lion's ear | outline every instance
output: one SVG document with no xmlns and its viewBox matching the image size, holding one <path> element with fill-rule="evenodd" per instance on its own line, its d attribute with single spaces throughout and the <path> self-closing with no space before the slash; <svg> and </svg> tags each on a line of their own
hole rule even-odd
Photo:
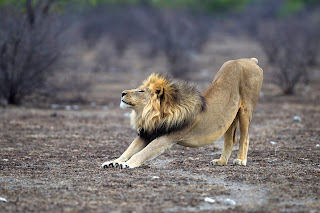
<svg viewBox="0 0 320 213">
<path fill-rule="evenodd" d="M 152 93 L 156 96 L 157 99 L 163 99 L 167 94 L 169 90 L 170 92 L 171 85 L 170 80 L 169 82 L 168 78 L 161 76 L 163 75 L 155 74 L 151 74 L 147 80 L 143 82 L 144 85 L 150 89 Z"/>
<path fill-rule="evenodd" d="M 157 97 L 161 99 L 164 95 L 164 88 L 162 87 L 156 90 Z"/>
</svg>

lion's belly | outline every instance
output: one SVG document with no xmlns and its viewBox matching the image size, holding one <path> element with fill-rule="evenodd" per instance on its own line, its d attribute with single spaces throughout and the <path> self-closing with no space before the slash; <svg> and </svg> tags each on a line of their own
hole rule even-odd
<svg viewBox="0 0 320 213">
<path fill-rule="evenodd" d="M 178 144 L 183 146 L 190 147 L 199 147 L 207 145 L 212 143 L 222 137 L 226 130 L 226 129 L 221 127 L 220 129 L 216 129 L 215 131 L 208 132 L 210 131 L 199 131 L 199 132 L 196 130 L 191 132 L 195 135 L 185 135 L 182 140 L 178 142 Z"/>
<path fill-rule="evenodd" d="M 190 147 L 199 147 L 207 145 L 212 143 L 222 137 L 236 117 L 239 107 L 239 98 L 236 98 L 233 102 L 229 102 L 227 106 L 222 109 L 216 110 L 208 108 L 206 113 L 198 116 L 197 120 L 191 128 L 186 131 L 181 133 L 180 138 L 182 139 L 177 143 L 180 145 Z"/>
<path fill-rule="evenodd" d="M 200 138 L 196 138 L 178 142 L 178 144 L 186 147 L 201 147 L 212 143 L 216 141 L 223 135 L 220 135 L 220 137 L 216 136 L 217 137 L 211 137 L 209 136 Z"/>
</svg>

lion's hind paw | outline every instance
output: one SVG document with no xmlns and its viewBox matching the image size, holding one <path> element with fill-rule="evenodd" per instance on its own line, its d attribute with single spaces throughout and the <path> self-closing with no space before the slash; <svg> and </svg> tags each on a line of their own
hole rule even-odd
<svg viewBox="0 0 320 213">
<path fill-rule="evenodd" d="M 241 165 L 246 166 L 247 162 L 247 160 L 235 159 L 233 162 L 234 165 Z"/>
<path fill-rule="evenodd" d="M 221 166 L 228 164 L 224 161 L 219 160 L 221 159 L 215 159 L 211 161 L 211 165 L 215 165 L 214 166 L 216 165 Z"/>
</svg>

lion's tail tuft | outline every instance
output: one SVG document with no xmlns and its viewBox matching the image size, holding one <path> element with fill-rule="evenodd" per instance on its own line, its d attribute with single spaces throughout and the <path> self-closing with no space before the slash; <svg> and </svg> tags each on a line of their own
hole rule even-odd
<svg viewBox="0 0 320 213">
<path fill-rule="evenodd" d="M 251 59 L 254 63 L 258 64 L 258 59 L 256 58 L 251 58 Z"/>
</svg>

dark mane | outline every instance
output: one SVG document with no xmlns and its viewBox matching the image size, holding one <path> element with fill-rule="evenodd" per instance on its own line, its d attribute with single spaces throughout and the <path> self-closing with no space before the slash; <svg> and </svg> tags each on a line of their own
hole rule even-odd
<svg viewBox="0 0 320 213">
<path fill-rule="evenodd" d="M 138 114 L 134 112 L 131 117 L 131 123 L 133 127 L 137 132 L 139 136 L 148 142 L 150 142 L 158 137 L 182 130 L 192 124 L 197 114 L 204 111 L 206 107 L 206 103 L 205 99 L 197 90 L 195 85 L 184 81 L 171 80 L 171 79 L 158 74 L 152 74 L 148 79 L 143 82 L 143 85 L 149 89 L 151 93 L 156 94 L 149 99 L 142 112 Z"/>
</svg>

